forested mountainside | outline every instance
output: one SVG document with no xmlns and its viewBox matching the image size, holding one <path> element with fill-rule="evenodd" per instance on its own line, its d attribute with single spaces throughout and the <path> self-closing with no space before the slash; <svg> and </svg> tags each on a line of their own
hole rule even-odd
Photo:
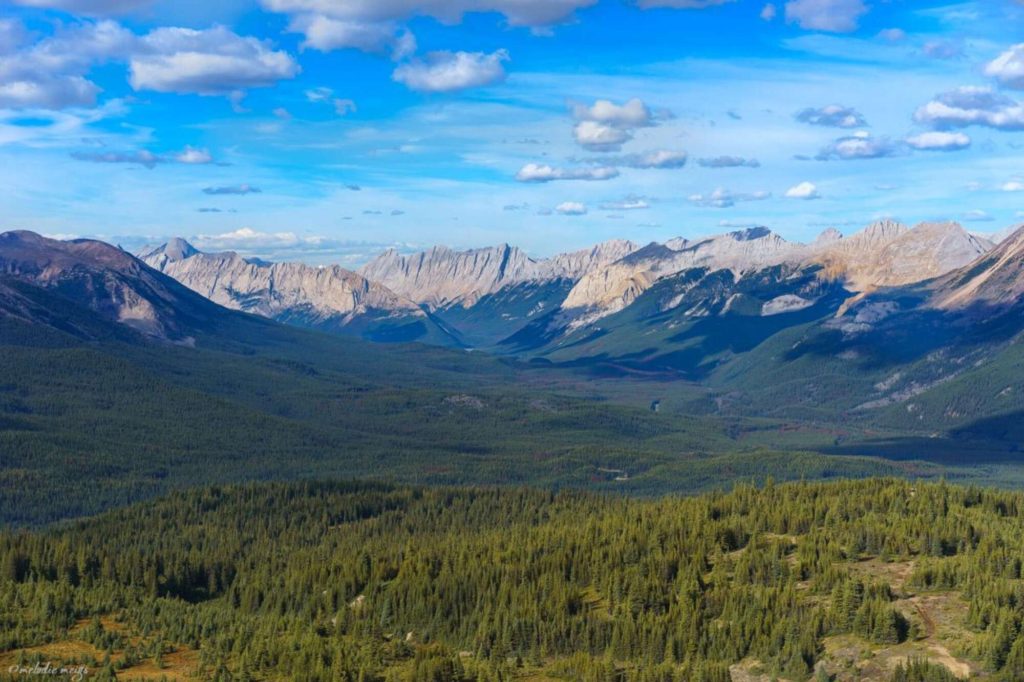
<svg viewBox="0 0 1024 682">
<path fill-rule="evenodd" d="M 505 489 L 427 489 L 341 483 L 268 484 L 195 490 L 48 530 L 0 533 L 0 660 L 3 669 L 44 660 L 88 666 L 99 680 L 145 674 L 225 680 L 424 681 L 535 680 L 727 682 L 731 680 L 925 681 L 967 679 L 1017 680 L 1024 676 L 1023 585 L 1024 494 L 949 485 L 868 478 L 858 482 L 739 485 L 731 492 L 652 500 Z"/>
</svg>

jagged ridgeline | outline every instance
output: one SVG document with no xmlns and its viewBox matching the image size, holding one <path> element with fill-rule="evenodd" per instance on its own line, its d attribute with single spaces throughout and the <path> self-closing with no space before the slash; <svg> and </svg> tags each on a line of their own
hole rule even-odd
<svg viewBox="0 0 1024 682">
<path fill-rule="evenodd" d="M 50 530 L 0 533 L 0 661 L 2 669 L 44 661 L 89 666 L 92 680 L 167 675 L 170 679 L 412 681 L 543 680 L 699 682 L 813 680 L 900 682 L 967 679 L 1018 680 L 1024 676 L 1024 579 L 1024 494 L 886 479 L 853 482 L 739 485 L 731 492 L 652 500 L 505 489 L 410 488 L 348 483 L 266 484 L 193 490 Z"/>
</svg>

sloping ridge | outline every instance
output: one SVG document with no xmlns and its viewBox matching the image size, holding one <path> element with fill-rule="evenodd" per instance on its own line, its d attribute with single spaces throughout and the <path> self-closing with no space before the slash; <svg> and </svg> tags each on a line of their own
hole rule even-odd
<svg viewBox="0 0 1024 682">
<path fill-rule="evenodd" d="M 123 324 L 150 337 L 191 344 L 193 335 L 210 327 L 224 310 L 171 279 L 152 269 L 132 255 L 116 247 L 94 240 L 57 241 L 26 230 L 0 233 L 0 275 L 58 294 L 65 299 L 94 312 L 104 319 Z M 17 296 L 8 289 L 7 301 L 13 305 L 19 298 L 24 304 L 25 296 Z M 22 313 L 30 309 L 21 305 Z"/>
<path fill-rule="evenodd" d="M 949 273 L 935 282 L 932 303 L 935 307 L 952 310 L 978 304 L 997 306 L 1018 303 L 1024 296 L 1024 226 L 1008 237 L 992 250 L 969 265 Z"/>
</svg>

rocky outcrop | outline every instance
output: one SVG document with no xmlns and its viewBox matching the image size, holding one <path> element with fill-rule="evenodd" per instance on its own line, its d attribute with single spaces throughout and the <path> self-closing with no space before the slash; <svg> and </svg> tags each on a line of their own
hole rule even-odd
<svg viewBox="0 0 1024 682">
<path fill-rule="evenodd" d="M 1024 297 L 1024 226 L 1005 239 L 987 254 L 962 268 L 949 273 L 935 282 L 932 304 L 940 308 L 950 309 L 965 308 L 977 305 L 1002 307 L 1019 303 Z"/>
<path fill-rule="evenodd" d="M 791 244 L 766 228 L 753 228 L 694 241 L 677 238 L 662 244 L 653 243 L 636 251 L 604 268 L 597 269 L 582 277 L 571 291 L 562 307 L 565 321 L 571 328 L 586 324 L 625 308 L 660 278 L 694 268 L 706 268 L 710 270 L 730 270 L 738 274 L 797 259 L 804 252 L 800 244 Z"/>
<path fill-rule="evenodd" d="M 991 249 L 992 243 L 972 235 L 955 222 L 922 223 L 911 229 L 892 221 L 882 221 L 873 224 L 861 232 L 849 238 L 819 240 L 810 247 L 809 260 L 823 264 L 828 276 L 843 280 L 849 289 L 859 292 L 870 291 L 880 287 L 906 285 L 934 278 L 970 263 Z"/>
<path fill-rule="evenodd" d="M 525 282 L 546 282 L 559 279 L 577 280 L 592 271 L 619 259 L 635 250 L 635 244 L 622 240 L 612 240 L 585 250 L 559 255 L 550 259 L 533 259 L 520 249 L 506 244 L 495 247 L 459 251 L 439 246 L 417 254 L 403 255 L 392 249 L 385 252 L 359 270 L 361 275 L 419 303 L 438 308 L 458 304 L 469 308 L 482 297 Z"/>
<path fill-rule="evenodd" d="M 412 317 L 426 317 L 415 303 L 394 293 L 387 288 L 339 266 L 316 267 L 298 263 L 272 263 L 244 258 L 235 252 L 215 253 L 202 253 L 182 239 L 174 239 L 163 245 L 143 252 L 140 256 L 148 264 L 175 279 L 194 291 L 223 306 L 275 319 L 286 319 L 300 322 L 306 326 L 322 326 L 329 323 L 344 326 L 366 314 Z"/>
</svg>

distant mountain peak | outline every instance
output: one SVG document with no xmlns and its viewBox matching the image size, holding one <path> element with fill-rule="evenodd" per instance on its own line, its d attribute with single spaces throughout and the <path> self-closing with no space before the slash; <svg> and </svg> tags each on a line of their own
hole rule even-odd
<svg viewBox="0 0 1024 682">
<path fill-rule="evenodd" d="M 176 261 L 185 259 L 201 252 L 183 238 L 175 237 L 169 240 L 163 247 L 164 252 L 170 260 Z"/>
<path fill-rule="evenodd" d="M 819 245 L 832 244 L 841 240 L 844 238 L 843 233 L 834 227 L 829 227 L 819 234 L 815 241 L 815 245 Z"/>
<path fill-rule="evenodd" d="M 768 227 L 758 226 L 735 231 L 728 234 L 737 241 L 751 241 L 772 236 L 773 232 Z"/>
</svg>

